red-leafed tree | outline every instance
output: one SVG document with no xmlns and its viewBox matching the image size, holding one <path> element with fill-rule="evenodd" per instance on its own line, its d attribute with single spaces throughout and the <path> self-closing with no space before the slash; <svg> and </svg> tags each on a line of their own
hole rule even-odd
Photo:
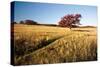
<svg viewBox="0 0 100 67">
<path fill-rule="evenodd" d="M 62 17 L 59 23 L 59 26 L 63 27 L 67 27 L 71 29 L 73 27 L 77 27 L 77 25 L 80 25 L 80 20 L 82 16 L 80 15 L 82 14 L 67 14 L 69 15 L 64 15 L 66 16 Z"/>
</svg>

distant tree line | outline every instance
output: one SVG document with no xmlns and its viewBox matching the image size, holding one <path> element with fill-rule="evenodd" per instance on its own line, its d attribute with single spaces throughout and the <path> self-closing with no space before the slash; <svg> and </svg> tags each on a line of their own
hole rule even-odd
<svg viewBox="0 0 100 67">
<path fill-rule="evenodd" d="M 72 29 L 70 28 L 74 28 L 79 27 L 81 18 L 82 17 L 81 14 L 68 14 L 64 16 L 63 16 L 59 22 L 58 21 L 58 25 L 54 24 L 39 24 L 38 22 L 31 20 L 23 20 L 25 21 L 21 20 L 19 23 L 15 22 L 12 22 L 12 24 L 22 24 L 33 25 L 38 25 L 49 26 L 53 26 L 66 27 Z"/>
<path fill-rule="evenodd" d="M 12 22 L 11 24 L 21 24 L 32 25 L 36 25 L 49 26 L 59 26 L 55 24 L 39 24 L 38 22 L 31 20 L 24 20 L 26 21 L 21 20 L 19 23 L 17 22 Z"/>
<path fill-rule="evenodd" d="M 22 24 L 33 25 L 37 25 L 38 23 L 38 22 L 31 20 L 24 20 L 26 21 L 21 20 L 19 23 L 15 22 L 10 23 L 13 24 Z"/>
</svg>

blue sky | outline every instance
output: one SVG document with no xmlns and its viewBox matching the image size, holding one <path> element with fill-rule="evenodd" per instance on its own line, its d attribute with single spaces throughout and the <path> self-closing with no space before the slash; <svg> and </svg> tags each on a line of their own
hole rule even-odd
<svg viewBox="0 0 100 67">
<path fill-rule="evenodd" d="M 90 25 L 97 26 L 97 8 L 96 6 L 92 6 L 78 5 L 61 4 L 57 4 L 43 3 L 27 2 L 15 2 L 15 6 L 14 11 L 15 9 L 14 15 L 14 19 L 17 23 L 18 22 L 22 20 L 26 20 L 28 19 L 36 21 L 39 23 L 44 24 L 58 24 L 58 23 L 63 16 L 69 14 L 75 14 L 77 13 L 82 15 L 81 22 L 79 22 L 83 25 Z"/>
</svg>

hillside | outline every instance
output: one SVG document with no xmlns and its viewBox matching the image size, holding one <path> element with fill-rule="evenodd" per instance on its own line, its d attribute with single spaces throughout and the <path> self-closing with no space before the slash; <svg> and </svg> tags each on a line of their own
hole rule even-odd
<svg viewBox="0 0 100 67">
<path fill-rule="evenodd" d="M 15 58 L 14 56 L 15 65 L 37 64 L 40 64 L 55 63 L 72 62 L 77 61 L 75 62 L 84 61 L 97 60 L 97 47 L 96 28 L 74 28 L 71 30 L 67 28 L 59 27 L 48 26 L 36 25 L 27 25 L 19 24 L 15 24 L 14 27 L 14 42 L 15 50 L 14 49 Z"/>
</svg>

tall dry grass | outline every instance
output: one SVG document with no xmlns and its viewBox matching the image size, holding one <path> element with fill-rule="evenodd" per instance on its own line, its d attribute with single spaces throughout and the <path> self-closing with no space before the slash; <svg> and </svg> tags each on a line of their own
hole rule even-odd
<svg viewBox="0 0 100 67">
<path fill-rule="evenodd" d="M 27 64 L 39 64 L 56 63 L 71 62 L 88 61 L 97 60 L 97 43 L 96 32 L 96 28 L 75 28 L 71 30 L 67 29 L 69 28 L 53 27 L 47 26 L 31 25 L 22 25 L 16 24 L 14 27 L 14 43 L 15 49 L 14 51 L 15 55 L 14 60 L 15 58 L 15 63 L 16 65 Z"/>
</svg>

